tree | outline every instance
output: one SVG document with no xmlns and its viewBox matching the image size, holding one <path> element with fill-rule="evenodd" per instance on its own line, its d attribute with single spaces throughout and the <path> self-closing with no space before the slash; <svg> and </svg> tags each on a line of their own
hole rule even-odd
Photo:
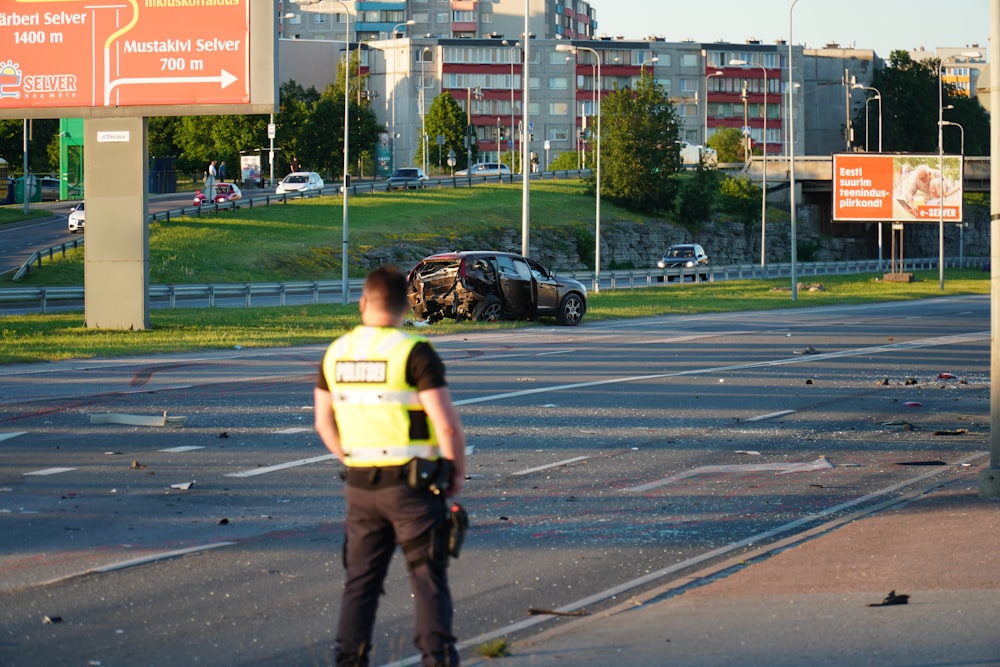
<svg viewBox="0 0 1000 667">
<path fill-rule="evenodd" d="M 679 171 L 681 163 L 678 145 L 679 125 L 675 109 L 662 88 L 651 76 L 643 76 L 633 89 L 624 89 L 610 94 L 601 103 L 601 125 L 602 193 L 612 200 L 632 209 L 654 212 L 672 209 L 677 186 L 671 177 Z"/>
<path fill-rule="evenodd" d="M 442 153 L 445 157 L 452 149 L 456 155 L 456 163 L 459 168 L 468 167 L 468 150 L 465 144 L 465 137 L 467 116 L 448 91 L 444 91 L 433 100 L 424 120 L 425 127 L 428 135 L 428 163 L 433 163 L 435 158 L 440 158 Z M 423 164 L 422 155 L 423 146 L 421 144 L 414 155 L 414 163 Z M 436 143 L 436 136 L 444 136 L 444 144 L 440 147 Z"/>
<path fill-rule="evenodd" d="M 571 171 L 579 169 L 579 157 L 577 153 L 573 151 L 565 151 L 555 156 L 553 160 L 549 164 L 549 169 L 553 171 Z"/>
<path fill-rule="evenodd" d="M 241 152 L 259 149 L 266 139 L 268 117 L 263 115 L 237 115 L 215 116 L 183 116 L 175 127 L 174 140 L 183 157 L 177 163 L 178 170 L 199 172 L 204 170 L 211 160 L 225 160 L 230 167 L 231 175 L 237 172 Z M 172 123 L 163 122 L 163 127 L 170 127 Z"/>
<path fill-rule="evenodd" d="M 58 170 L 58 159 L 52 162 L 49 147 L 54 138 L 58 142 L 59 121 L 55 119 L 32 119 L 29 124 L 31 138 L 28 150 L 28 168 L 37 175 Z M 12 174 L 18 174 L 22 171 L 24 151 L 24 134 L 25 124 L 23 120 L 1 120 L 0 125 L 0 156 L 10 163 L 9 167 Z"/>
<path fill-rule="evenodd" d="M 898 50 L 891 53 L 887 67 L 874 72 L 871 86 L 882 95 L 882 150 L 887 152 L 937 153 L 938 148 L 938 79 L 940 60 L 914 61 L 906 51 Z M 965 154 L 970 155 L 989 155 L 989 116 L 977 101 L 959 93 L 953 86 L 945 83 L 942 89 L 944 119 L 961 125 L 965 134 Z M 961 134 L 958 129 L 946 126 L 943 135 L 945 152 L 955 154 L 961 152 Z M 878 146 L 878 128 L 872 124 L 869 117 L 869 151 Z M 861 104 L 853 121 L 856 126 L 864 127 L 865 106 Z M 858 146 L 864 147 L 864 135 L 856 134 Z"/>
<path fill-rule="evenodd" d="M 294 152 L 308 169 L 329 176 L 343 177 L 344 77 L 344 62 L 338 64 L 338 73 L 333 84 L 328 85 L 304 118 L 297 134 L 298 141 Z M 349 122 L 349 164 L 357 164 L 356 157 L 371 151 L 378 139 L 378 134 L 383 131 L 362 92 L 368 77 L 356 74 L 350 81 L 348 104 Z M 358 57 L 355 52 L 350 60 L 352 72 L 358 73 Z"/>
<path fill-rule="evenodd" d="M 739 162 L 743 161 L 744 142 L 742 132 L 737 128 L 718 129 L 708 140 L 707 145 L 717 151 L 719 163 Z"/>
<path fill-rule="evenodd" d="M 298 156 L 303 147 L 302 131 L 314 106 L 318 103 L 321 96 L 315 87 L 304 88 L 295 81 L 287 81 L 280 86 L 279 106 L 278 112 L 275 116 L 276 145 L 279 155 L 275 162 L 288 166 L 293 156 Z"/>
</svg>

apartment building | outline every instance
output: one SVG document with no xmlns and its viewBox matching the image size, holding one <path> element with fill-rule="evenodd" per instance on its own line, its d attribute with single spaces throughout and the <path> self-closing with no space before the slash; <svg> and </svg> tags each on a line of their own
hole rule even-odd
<svg viewBox="0 0 1000 667">
<path fill-rule="evenodd" d="M 654 37 L 645 40 L 603 39 L 532 39 L 528 49 L 528 132 L 523 131 L 525 50 L 522 40 L 496 35 L 486 38 L 397 37 L 354 44 L 373 94 L 373 106 L 393 145 L 393 166 L 406 165 L 417 151 L 423 130 L 422 115 L 440 93 L 447 91 L 468 116 L 481 160 L 495 160 L 520 151 L 522 138 L 528 136 L 541 165 L 565 151 L 580 152 L 592 148 L 593 122 L 600 100 L 612 92 L 634 86 L 643 74 L 651 74 L 677 108 L 681 140 L 698 145 L 721 128 L 745 128 L 755 147 L 777 155 L 787 150 L 787 44 L 668 42 Z M 335 70 L 334 63 L 342 56 L 343 42 L 286 39 L 279 42 L 279 58 L 282 80 L 294 77 L 299 84 L 323 89 Z M 802 88 L 802 48 L 796 46 L 793 51 L 795 90 Z M 803 95 L 791 95 L 797 117 L 802 114 Z M 431 166 L 435 166 L 434 138 L 428 138 Z M 800 130 L 796 139 L 798 151 L 802 151 Z"/>
<path fill-rule="evenodd" d="M 470 39 L 486 36 L 505 36 L 517 39 L 524 31 L 525 0 L 359 0 L 352 3 L 351 41 L 375 41 L 388 39 L 398 34 L 439 39 Z M 581 0 L 529 0 L 528 32 L 538 38 L 592 38 L 597 27 L 596 12 L 589 2 Z M 342 40 L 346 26 L 344 6 L 336 0 L 324 0 L 310 4 L 282 0 L 279 4 L 280 36 L 289 39 Z"/>
<path fill-rule="evenodd" d="M 951 85 L 960 93 L 973 98 L 977 95 L 977 82 L 987 64 L 986 55 L 986 48 L 974 43 L 964 47 L 940 47 L 932 51 L 921 48 L 908 51 L 910 58 L 915 61 L 922 61 L 934 59 L 938 60 L 940 64 L 940 74 L 943 83 Z"/>
</svg>

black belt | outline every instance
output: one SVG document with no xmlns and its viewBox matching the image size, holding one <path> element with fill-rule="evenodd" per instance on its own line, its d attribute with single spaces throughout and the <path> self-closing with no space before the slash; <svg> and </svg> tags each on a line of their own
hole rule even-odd
<svg viewBox="0 0 1000 667">
<path fill-rule="evenodd" d="M 407 466 L 372 467 L 350 466 L 346 468 L 344 479 L 349 486 L 360 488 L 372 489 L 406 484 L 408 476 Z"/>
</svg>

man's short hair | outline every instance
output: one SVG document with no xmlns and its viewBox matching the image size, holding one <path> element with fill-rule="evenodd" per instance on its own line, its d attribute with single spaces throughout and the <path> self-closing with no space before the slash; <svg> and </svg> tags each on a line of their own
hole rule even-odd
<svg viewBox="0 0 1000 667">
<path fill-rule="evenodd" d="M 407 284 L 405 275 L 395 266 L 383 266 L 371 271 L 366 278 L 364 286 L 363 293 L 369 302 L 388 311 L 396 314 L 405 312 L 409 306 L 407 295 Z"/>
</svg>

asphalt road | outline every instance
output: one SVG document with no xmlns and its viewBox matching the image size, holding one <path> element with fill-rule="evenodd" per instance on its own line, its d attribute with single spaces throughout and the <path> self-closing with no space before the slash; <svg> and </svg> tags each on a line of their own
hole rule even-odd
<svg viewBox="0 0 1000 667">
<path fill-rule="evenodd" d="M 969 296 L 909 303 L 647 319 L 435 337 L 474 450 L 462 499 L 474 523 L 461 558 L 452 563 L 458 633 L 468 652 L 484 639 L 531 634 L 553 617 L 530 609 L 576 614 L 626 600 L 633 592 L 685 576 L 719 559 L 736 557 L 748 545 L 774 541 L 885 500 L 988 450 L 989 297 Z M 4 522 L 0 547 L 0 665 L 329 664 L 342 578 L 340 559 L 341 486 L 334 465 L 311 429 L 311 389 L 322 347 L 240 350 L 136 359 L 84 361 L 0 368 L 0 516 Z M 379 615 L 377 664 L 412 664 L 410 603 L 402 560 L 397 556 Z M 183 425 L 151 426 L 94 423 L 93 415 L 183 418 Z"/>
</svg>

